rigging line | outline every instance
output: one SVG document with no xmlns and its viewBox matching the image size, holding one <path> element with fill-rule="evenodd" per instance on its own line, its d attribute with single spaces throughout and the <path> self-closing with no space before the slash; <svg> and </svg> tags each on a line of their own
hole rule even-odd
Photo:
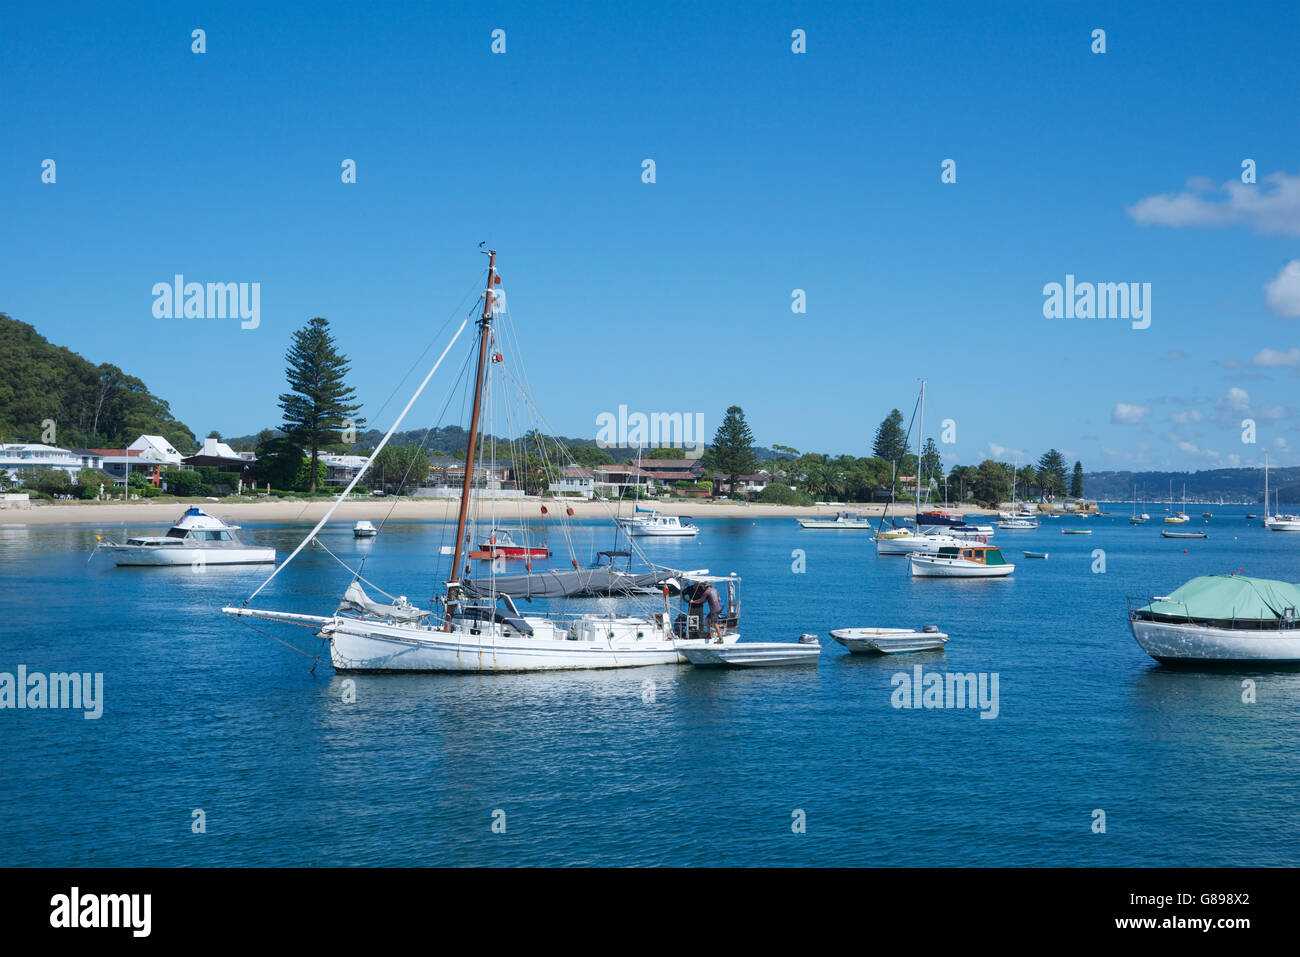
<svg viewBox="0 0 1300 957">
<path fill-rule="evenodd" d="M 461 374 L 458 374 L 451 382 L 440 402 L 436 407 L 436 413 L 431 424 L 426 432 L 424 441 L 428 442 L 428 436 L 438 428 L 438 423 L 442 421 Z M 391 519 L 393 512 L 398 504 L 395 496 L 387 513 L 380 523 L 379 531 L 383 530 Z M 360 574 L 372 552 L 368 551 L 363 554 L 360 562 L 354 574 L 363 581 L 367 581 Z M 462 363 L 462 369 L 467 367 L 473 351 L 467 353 Z M 372 582 L 366 582 L 377 588 Z M 383 593 L 389 597 L 388 592 Z"/>
<path fill-rule="evenodd" d="M 355 570 L 350 567 L 338 555 L 333 552 L 318 539 L 314 543 L 316 547 L 322 548 L 326 553 L 346 569 L 352 573 L 354 580 L 359 580 L 386 597 L 393 599 L 397 597 L 386 591 L 380 586 L 362 576 L 359 569 Z"/>
<path fill-rule="evenodd" d="M 447 318 L 429 340 L 422 352 L 417 356 L 401 379 L 397 382 L 389 396 L 375 413 L 376 418 L 380 415 L 398 392 L 414 370 L 422 365 L 425 358 L 431 349 L 442 337 L 446 328 L 454 321 L 456 316 L 460 314 L 467 300 L 474 295 L 482 286 L 484 273 L 480 272 L 475 284 L 451 311 Z"/>
<path fill-rule="evenodd" d="M 306 538 L 300 543 L 283 563 L 275 568 L 269 577 L 244 601 L 245 605 L 254 598 L 296 557 L 309 542 L 313 540 L 341 503 L 353 489 L 387 443 L 429 382 L 468 324 L 469 316 L 461 324 L 455 334 L 407 404 L 369 458 Z"/>
<path fill-rule="evenodd" d="M 442 337 L 447 327 L 452 323 L 463 307 L 466 300 L 473 295 L 478 287 L 482 285 L 482 272 L 475 285 L 460 301 L 429 340 L 424 348 L 411 364 L 406 372 L 397 382 L 392 391 L 374 414 L 376 418 L 380 416 L 416 368 L 420 366 L 431 349 Z M 305 503 L 299 513 L 295 517 L 295 521 L 301 520 L 303 516 L 313 503 L 309 501 Z"/>
<path fill-rule="evenodd" d="M 302 650 L 271 633 L 253 625 L 245 619 L 239 618 L 240 623 L 251 630 L 268 638 L 308 658 L 312 659 L 314 663 L 312 669 L 313 673 L 320 660 L 320 653 L 314 655 L 308 652 Z"/>
</svg>

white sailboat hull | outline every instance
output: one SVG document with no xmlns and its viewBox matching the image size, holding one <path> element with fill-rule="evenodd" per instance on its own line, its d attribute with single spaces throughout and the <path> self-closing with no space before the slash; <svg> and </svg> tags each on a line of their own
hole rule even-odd
<svg viewBox="0 0 1300 957">
<path fill-rule="evenodd" d="M 659 527 L 647 525 L 632 525 L 629 530 L 631 535 L 639 537 L 692 537 L 698 533 L 698 527 L 689 525 L 676 527 Z"/>
<path fill-rule="evenodd" d="M 1188 623 L 1171 623 L 1131 619 L 1130 623 L 1135 640 L 1146 653 L 1160 661 L 1203 662 L 1300 662 L 1300 631 L 1224 629 Z"/>
<path fill-rule="evenodd" d="M 950 547 L 965 545 L 965 541 L 946 536 L 928 535 L 911 535 L 907 536 L 888 538 L 878 537 L 876 541 L 877 555 L 937 554 L 940 547 L 946 546 Z"/>
<path fill-rule="evenodd" d="M 679 641 L 643 625 L 641 639 L 625 627 L 613 627 L 602 637 L 591 640 L 574 640 L 563 637 L 567 632 L 553 629 L 546 619 L 529 619 L 536 633 L 532 637 L 493 628 L 478 634 L 462 631 L 445 632 L 429 626 L 414 627 L 344 619 L 324 630 L 329 634 L 332 664 L 339 672 L 498 672 L 625 668 L 685 663 L 677 648 L 706 642 L 702 639 L 688 642 Z M 732 633 L 723 640 L 734 643 L 739 636 Z"/>
<path fill-rule="evenodd" d="M 839 521 L 831 519 L 797 519 L 798 523 L 802 528 L 809 529 L 859 529 L 872 530 L 873 524 L 869 521 Z"/>
</svg>

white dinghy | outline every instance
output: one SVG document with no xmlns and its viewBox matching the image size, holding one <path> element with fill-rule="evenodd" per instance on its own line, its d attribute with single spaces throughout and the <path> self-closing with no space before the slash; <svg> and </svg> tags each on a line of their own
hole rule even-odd
<svg viewBox="0 0 1300 957">
<path fill-rule="evenodd" d="M 377 530 L 373 523 L 367 520 L 360 520 L 355 523 L 353 530 L 354 538 L 371 538 L 377 536 Z"/>
<path fill-rule="evenodd" d="M 815 635 L 802 635 L 798 642 L 737 642 L 730 644 L 683 642 L 678 644 L 678 649 L 684 658 L 697 667 L 769 667 L 808 664 L 815 664 L 819 658 L 821 647 Z"/>
<path fill-rule="evenodd" d="M 830 630 L 830 636 L 854 654 L 896 654 L 926 651 L 943 650 L 949 637 L 934 626 L 926 626 L 919 630 L 899 628 L 849 628 Z"/>
</svg>

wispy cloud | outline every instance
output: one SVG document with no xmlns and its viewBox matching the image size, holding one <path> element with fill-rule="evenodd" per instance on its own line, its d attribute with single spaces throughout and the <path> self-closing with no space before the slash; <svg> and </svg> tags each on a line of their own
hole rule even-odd
<svg viewBox="0 0 1300 957">
<path fill-rule="evenodd" d="M 1192 178 L 1183 192 L 1145 197 L 1126 209 L 1127 214 L 1136 222 L 1143 225 L 1162 225 L 1176 228 L 1191 227 L 1214 228 L 1244 224 L 1258 233 L 1300 236 L 1300 177 L 1278 172 L 1264 177 L 1258 184 L 1245 184 L 1232 179 L 1215 190 L 1205 178 Z"/>
<path fill-rule="evenodd" d="M 1117 403 L 1111 413 L 1111 422 L 1115 424 L 1130 425 L 1138 424 L 1146 419 L 1150 411 L 1149 407 L 1124 403 Z"/>
</svg>

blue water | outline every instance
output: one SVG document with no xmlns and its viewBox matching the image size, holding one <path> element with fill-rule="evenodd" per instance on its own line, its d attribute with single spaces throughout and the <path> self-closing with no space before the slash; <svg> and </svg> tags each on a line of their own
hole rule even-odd
<svg viewBox="0 0 1300 957">
<path fill-rule="evenodd" d="M 0 710 L 0 865 L 1296 865 L 1300 759 L 1300 673 L 1185 671 L 1158 666 L 1134 644 L 1125 620 L 1125 596 L 1166 593 L 1196 574 L 1235 571 L 1296 581 L 1300 536 L 1271 533 L 1244 519 L 1245 508 L 1216 508 L 1204 541 L 1162 540 L 1159 521 L 1130 529 L 1124 505 L 1114 515 L 1086 520 L 1092 536 L 1061 536 L 1062 518 L 1032 532 L 999 531 L 995 540 L 1019 567 L 1008 581 L 912 580 L 904 558 L 877 557 L 866 533 L 800 530 L 792 519 L 702 520 L 699 541 L 652 541 L 645 547 L 666 563 L 744 576 L 743 634 L 751 640 L 792 640 L 802 632 L 819 632 L 825 647 L 817 668 L 717 673 L 670 667 L 591 673 L 356 677 L 356 703 L 344 703 L 343 678 L 267 637 L 270 633 L 314 655 L 322 649 L 310 630 L 263 624 L 263 633 L 221 616 L 219 606 L 247 595 L 266 570 L 117 569 L 102 558 L 86 565 L 94 534 L 121 528 L 0 528 L 0 670 L 104 672 L 105 712 L 96 722 L 69 711 Z M 345 524 L 324 536 L 329 547 L 350 563 L 369 553 L 366 576 L 421 601 L 432 594 L 434 552 L 448 533 L 442 524 L 392 524 L 374 542 L 355 542 Z M 1000 714 L 990 721 L 974 710 L 907 710 L 891 707 L 891 675 L 919 664 L 929 671 L 998 672 Z M 328 614 L 349 576 L 328 554 L 308 550 L 256 601 L 259 606 Z M 952 635 L 946 653 L 876 659 L 849 656 L 825 635 L 832 626 L 937 624 Z M 248 525 L 244 536 L 289 550 L 307 525 Z M 1050 551 L 1048 561 L 1022 561 L 1022 548 Z M 195 808 L 206 815 L 206 834 L 190 832 Z M 1241 702 L 1246 678 L 1256 682 L 1257 703 Z M 1095 808 L 1106 814 L 1106 834 L 1091 831 Z M 806 552 L 806 573 L 793 572 L 795 548 Z M 1094 549 L 1105 550 L 1106 571 L 1094 574 Z M 505 833 L 493 833 L 494 810 L 504 812 Z M 802 810 L 807 832 L 790 827 Z"/>
</svg>

